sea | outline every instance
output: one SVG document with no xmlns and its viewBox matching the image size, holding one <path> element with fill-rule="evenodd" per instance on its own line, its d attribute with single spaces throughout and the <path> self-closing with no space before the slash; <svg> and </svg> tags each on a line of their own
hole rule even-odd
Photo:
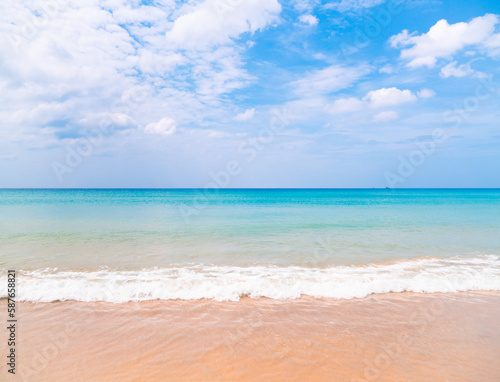
<svg viewBox="0 0 500 382">
<path fill-rule="evenodd" d="M 16 270 L 19 300 L 30 302 L 73 301 L 104 301 L 116 303 L 157 300 L 196 300 L 237 301 L 244 297 L 283 300 L 305 297 L 343 299 L 362 298 L 374 294 L 411 292 L 418 293 L 442 293 L 466 291 L 500 291 L 500 189 L 136 189 L 1 189 L 0 196 L 0 285 L 7 283 L 7 270 Z M 7 288 L 1 288 L 1 297 L 6 298 Z"/>
</svg>

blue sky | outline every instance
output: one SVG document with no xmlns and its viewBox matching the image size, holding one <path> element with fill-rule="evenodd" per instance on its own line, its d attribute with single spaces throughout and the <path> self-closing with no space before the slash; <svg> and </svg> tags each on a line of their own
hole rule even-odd
<svg viewBox="0 0 500 382">
<path fill-rule="evenodd" d="M 500 83 L 498 65 L 500 58 L 500 4 L 496 1 L 423 1 L 346 0 L 324 2 L 309 0 L 284 1 L 270 0 L 148 1 L 92 0 L 8 1 L 0 17 L 0 187 L 500 187 Z"/>
</svg>

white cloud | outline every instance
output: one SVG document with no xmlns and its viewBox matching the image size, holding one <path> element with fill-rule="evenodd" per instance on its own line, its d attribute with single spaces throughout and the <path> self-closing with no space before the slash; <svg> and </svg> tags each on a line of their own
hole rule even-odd
<svg viewBox="0 0 500 382">
<path fill-rule="evenodd" d="M 377 114 L 373 117 L 373 121 L 378 123 L 395 121 L 395 120 L 399 119 L 399 115 L 397 112 L 393 111 L 385 111 Z"/>
<path fill-rule="evenodd" d="M 143 5 L 139 2 L 76 0 L 70 3 L 57 1 L 52 13 L 28 32 L 35 13 L 40 12 L 39 2 L 6 0 L 8 12 L 0 12 L 0 54 L 2 61 L 0 69 L 0 112 L 10 134 L 29 146 L 37 134 L 55 146 L 67 137 L 75 138 L 96 126 L 104 119 L 112 122 L 116 131 L 148 125 L 148 131 L 164 134 L 171 133 L 173 125 L 166 126 L 166 120 L 156 125 L 147 123 L 161 120 L 166 114 L 175 121 L 175 126 L 202 125 L 207 117 L 220 120 L 231 116 L 235 106 L 223 95 L 246 86 L 255 79 L 245 70 L 244 51 L 253 44 L 238 40 L 241 34 L 263 29 L 278 21 L 281 7 L 276 0 L 251 0 L 240 2 L 224 2 L 235 6 L 218 14 L 211 1 L 198 1 L 181 4 L 170 1 L 155 2 L 154 6 Z M 135 88 L 141 88 L 141 96 L 135 95 Z"/>
<path fill-rule="evenodd" d="M 357 111 L 363 109 L 364 103 L 356 98 L 352 97 L 351 98 L 339 99 L 333 102 L 332 106 L 327 107 L 327 111 L 332 114 L 336 114 L 349 113 Z"/>
<path fill-rule="evenodd" d="M 252 109 L 248 109 L 241 113 L 237 114 L 234 118 L 234 120 L 241 121 L 246 121 L 252 118 L 254 118 L 253 117 L 255 113 L 255 108 L 250 108 Z"/>
<path fill-rule="evenodd" d="M 453 61 L 442 68 L 440 72 L 440 76 L 444 78 L 453 77 L 462 77 L 467 76 L 470 72 L 471 69 L 465 65 L 461 65 L 457 67 L 457 61 Z"/>
<path fill-rule="evenodd" d="M 494 35 L 495 27 L 500 20 L 498 15 L 488 14 L 483 16 L 474 18 L 469 22 L 461 22 L 449 25 L 446 20 L 442 19 L 432 26 L 428 32 L 421 35 L 411 34 L 406 30 L 390 38 L 391 46 L 398 48 L 410 47 L 401 50 L 401 58 L 409 60 L 407 65 L 412 68 L 423 66 L 434 67 L 438 58 L 450 58 L 465 47 L 477 46 L 485 48 L 493 53 L 497 46 L 498 34 Z"/>
<path fill-rule="evenodd" d="M 176 121 L 169 117 L 165 117 L 158 121 L 159 122 L 155 122 L 148 124 L 145 128 L 145 132 L 149 134 L 166 135 L 171 135 L 175 132 L 176 128 Z"/>
<path fill-rule="evenodd" d="M 484 42 L 484 45 L 487 50 L 491 56 L 496 56 L 500 55 L 500 33 L 498 33 L 493 35 Z"/>
<path fill-rule="evenodd" d="M 390 65 L 385 65 L 379 69 L 379 73 L 391 74 L 394 73 L 394 68 Z"/>
<path fill-rule="evenodd" d="M 350 113 L 369 108 L 374 109 L 392 106 L 396 106 L 401 104 L 413 102 L 417 100 L 417 97 L 409 90 L 401 90 L 394 87 L 389 88 L 382 88 L 377 90 L 369 91 L 362 100 L 353 97 L 337 99 L 330 105 L 325 108 L 328 113 L 335 114 Z M 424 89 L 422 94 L 429 95 L 431 91 L 427 89 Z"/>
<path fill-rule="evenodd" d="M 230 46 L 222 46 L 208 52 L 203 52 L 201 56 L 197 55 L 190 56 L 191 62 L 194 66 L 189 74 L 198 86 L 197 92 L 208 99 L 230 92 L 235 89 L 241 88 L 249 84 L 252 78 L 244 69 L 239 50 Z"/>
<path fill-rule="evenodd" d="M 340 12 L 351 11 L 355 11 L 366 8 L 371 8 L 385 2 L 385 0 L 342 0 L 340 1 L 330 2 L 325 5 L 325 9 L 334 9 Z"/>
<path fill-rule="evenodd" d="M 319 20 L 314 16 L 310 14 L 304 14 L 299 17 L 300 22 L 305 23 L 303 24 L 308 24 L 309 26 L 313 26 L 317 25 Z"/>
<path fill-rule="evenodd" d="M 155 75 L 161 75 L 174 70 L 177 66 L 182 64 L 186 62 L 186 58 L 180 54 L 176 53 L 167 53 L 159 54 L 146 49 L 143 49 L 138 52 L 139 54 L 139 60 L 138 65 L 142 72 L 145 73 Z"/>
<path fill-rule="evenodd" d="M 370 106 L 374 108 L 393 106 L 405 103 L 412 102 L 416 100 L 416 96 L 409 90 L 400 90 L 394 87 L 389 88 L 383 88 L 376 90 L 368 92 L 366 96 L 362 100 L 369 102 Z"/>
<path fill-rule="evenodd" d="M 457 65 L 457 61 L 453 61 L 442 68 L 440 72 L 440 76 L 444 78 L 455 77 L 461 77 L 470 76 L 478 78 L 486 78 L 487 76 L 486 74 L 475 70 L 471 68 L 470 63 L 465 64 Z"/>
<path fill-rule="evenodd" d="M 229 43 L 233 39 L 246 32 L 254 32 L 265 27 L 274 22 L 278 21 L 278 16 L 281 11 L 281 7 L 277 0 L 248 0 L 236 2 L 230 2 L 206 0 L 188 11 L 175 20 L 171 29 L 166 34 L 166 40 L 168 44 L 172 44 L 175 48 L 186 49 L 206 49 L 213 46 Z M 192 7 L 188 3 L 187 7 Z"/>
<path fill-rule="evenodd" d="M 90 128 L 94 128 L 99 126 L 102 121 L 106 121 L 112 124 L 112 126 L 120 129 L 135 128 L 140 125 L 130 116 L 126 114 L 122 113 L 115 113 L 105 112 L 103 113 L 93 114 L 81 119 L 78 121 L 79 125 Z"/>
<path fill-rule="evenodd" d="M 295 87 L 295 92 L 302 97 L 311 97 L 329 94 L 348 87 L 354 83 L 369 72 L 369 68 L 365 66 L 355 67 L 346 67 L 338 65 L 333 65 L 328 67 L 308 73 L 301 79 L 291 84 Z"/>
<path fill-rule="evenodd" d="M 433 90 L 424 88 L 417 92 L 417 95 L 418 97 L 423 99 L 430 98 L 434 97 L 436 94 Z"/>
<path fill-rule="evenodd" d="M 291 0 L 291 4 L 292 3 L 294 8 L 300 12 L 302 12 L 306 11 L 311 12 L 314 8 L 316 6 L 320 4 L 321 0 Z"/>
</svg>

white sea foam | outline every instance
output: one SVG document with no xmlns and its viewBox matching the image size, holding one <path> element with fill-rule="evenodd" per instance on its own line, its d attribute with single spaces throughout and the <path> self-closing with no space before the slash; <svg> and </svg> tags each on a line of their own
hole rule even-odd
<svg viewBox="0 0 500 382">
<path fill-rule="evenodd" d="M 237 300 L 242 296 L 249 296 L 253 298 L 266 297 L 274 299 L 293 299 L 303 295 L 347 299 L 364 297 L 371 294 L 409 291 L 419 293 L 450 292 L 480 290 L 500 290 L 500 260 L 498 256 L 489 255 L 469 258 L 431 259 L 408 260 L 392 264 L 361 266 L 338 266 L 327 268 L 279 267 L 269 266 L 238 267 L 226 266 L 201 266 L 161 268 L 134 270 L 62 271 L 51 269 L 18 272 L 17 283 L 18 301 L 47 302 L 61 300 L 126 302 L 131 301 L 180 299 L 189 300 L 198 299 Z M 0 285 L 6 285 L 6 280 L 2 280 Z"/>
</svg>

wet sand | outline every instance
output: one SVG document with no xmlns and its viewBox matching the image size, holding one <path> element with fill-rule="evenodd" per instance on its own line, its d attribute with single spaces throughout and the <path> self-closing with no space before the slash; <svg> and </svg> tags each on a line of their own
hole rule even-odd
<svg viewBox="0 0 500 382">
<path fill-rule="evenodd" d="M 191 301 L 155 301 L 123 304 L 71 302 L 37 303 L 18 303 L 17 351 L 17 372 L 15 377 L 6 372 L 6 365 L 2 361 L 0 380 L 27 381 L 322 381 L 500 381 L 500 292 L 471 292 L 439 294 L 415 294 L 409 293 L 374 295 L 363 299 L 343 300 L 305 298 L 297 300 L 243 299 L 239 302 Z M 7 331 L 3 329 L 0 350 L 5 361 L 7 353 Z M 2 300 L 0 307 L 6 318 L 6 301 Z"/>
</svg>

